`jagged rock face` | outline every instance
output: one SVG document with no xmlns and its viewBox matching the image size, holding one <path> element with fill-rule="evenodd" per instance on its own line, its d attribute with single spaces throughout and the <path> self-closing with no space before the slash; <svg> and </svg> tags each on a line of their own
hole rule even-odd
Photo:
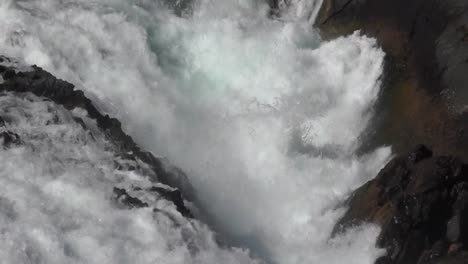
<svg viewBox="0 0 468 264">
<path fill-rule="evenodd" d="M 34 66 L 30 67 L 0 56 L 0 160 L 0 224 L 2 231 L 0 242 L 3 247 L 1 263 L 148 263 L 161 262 L 168 263 L 260 263 L 243 250 L 226 246 L 210 228 L 198 219 L 202 216 L 184 192 L 190 195 L 191 187 L 183 172 L 170 166 L 166 161 L 140 149 L 130 137 L 123 132 L 118 121 L 100 113 L 81 91 L 74 90 L 73 86 Z"/>
<path fill-rule="evenodd" d="M 400 155 L 393 159 L 374 179 L 357 190 L 348 202 L 350 208 L 336 227 L 335 232 L 359 222 L 373 222 L 383 227 L 377 244 L 387 249 L 387 256 L 380 258 L 377 263 L 397 263 L 401 264 L 426 263 L 468 263 L 468 255 L 466 246 L 467 240 L 468 171 L 465 163 L 468 157 L 467 113 L 463 111 L 467 101 L 465 85 L 468 81 L 467 44 L 468 1 L 459 0 L 397 0 L 389 1 L 367 0 L 325 0 L 316 22 L 324 38 L 332 38 L 348 34 L 356 30 L 376 38 L 387 55 L 383 83 L 384 89 L 377 110 L 380 114 L 371 129 L 369 145 L 389 144 Z M 425 142 L 440 156 L 434 157 L 428 148 L 421 146 L 407 155 L 414 142 Z"/>
<path fill-rule="evenodd" d="M 100 113 L 82 91 L 74 89 L 74 85 L 59 79 L 37 66 L 18 68 L 18 63 L 9 58 L 0 56 L 0 92 L 31 93 L 35 95 L 52 101 L 68 110 L 81 109 L 86 111 L 87 117 L 95 121 L 99 130 L 111 143 L 119 159 L 127 160 L 135 164 L 126 169 L 135 170 L 147 175 L 153 182 L 166 184 L 175 189 L 169 189 L 153 186 L 152 191 L 165 199 L 173 202 L 177 209 L 183 216 L 192 217 L 192 213 L 184 204 L 183 192 L 185 197 L 193 198 L 192 188 L 185 174 L 180 170 L 171 166 L 166 160 L 154 157 L 151 153 L 141 150 L 131 137 L 123 132 L 120 122 L 116 119 Z M 128 194 L 126 190 L 115 187 L 114 192 L 118 201 L 128 208 L 148 207 L 148 204 Z M 0 142 L 3 148 L 8 148 L 12 145 L 17 145 L 21 143 L 20 136 L 6 129 L 5 120 L 0 117 Z M 74 121 L 78 123 L 86 130 L 93 130 L 80 118 L 75 116 Z M 123 165 L 117 164 L 118 168 Z"/>
<path fill-rule="evenodd" d="M 400 264 L 421 263 L 466 263 L 468 259 L 467 243 L 468 239 L 468 229 L 466 225 L 468 221 L 468 165 L 455 158 L 446 156 L 432 156 L 432 151 L 421 145 L 408 155 L 396 157 L 386 165 L 376 177 L 357 190 L 349 200 L 349 209 L 334 229 L 337 233 L 350 226 L 362 222 L 372 222 L 380 225 L 382 229 L 377 242 L 379 246 L 387 249 L 387 255 L 379 259 L 377 263 L 396 263 Z"/>
<path fill-rule="evenodd" d="M 468 138 L 466 123 L 467 114 L 463 112 L 468 98 L 465 85 L 468 81 L 467 44 L 468 1 L 461 0 L 325 0 L 318 18 L 316 22 L 324 38 L 331 38 L 352 33 L 355 29 L 376 38 L 387 55 L 383 83 L 383 92 L 377 110 L 380 114 L 371 130 L 376 130 L 368 144 L 372 145 L 389 144 L 400 154 L 408 152 L 415 142 L 423 142 L 429 145 L 438 153 L 447 155 L 454 154 L 467 160 Z"/>
</svg>

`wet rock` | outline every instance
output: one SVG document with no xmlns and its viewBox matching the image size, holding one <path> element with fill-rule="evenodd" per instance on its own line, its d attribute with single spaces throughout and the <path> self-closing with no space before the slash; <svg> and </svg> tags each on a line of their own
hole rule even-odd
<svg viewBox="0 0 468 264">
<path fill-rule="evenodd" d="M 468 263 L 468 252 L 466 251 L 462 251 L 440 258 L 439 258 L 426 262 L 428 264 L 464 264 Z M 419 263 L 417 264 L 421 264 L 423 263 Z"/>
<path fill-rule="evenodd" d="M 13 78 L 16 74 L 14 70 L 12 69 L 6 69 L 3 74 L 4 81 L 5 80 L 7 80 Z"/>
<path fill-rule="evenodd" d="M 329 39 L 350 34 L 359 29 L 362 34 L 376 38 L 379 45 L 386 53 L 382 86 L 383 90 L 376 107 L 378 113 L 366 137 L 369 139 L 363 147 L 365 151 L 379 145 L 392 145 L 394 150 L 400 154 L 408 153 L 415 142 L 426 142 L 440 155 L 456 155 L 468 162 L 468 113 L 465 106 L 468 102 L 468 90 L 466 89 L 468 66 L 467 60 L 468 56 L 468 1 L 462 0 L 324 0 L 316 22 L 323 38 Z"/>
<path fill-rule="evenodd" d="M 425 264 L 434 260 L 440 259 L 442 257 L 447 254 L 447 251 L 449 246 L 447 242 L 442 240 L 441 241 L 437 241 L 430 250 L 426 250 L 421 256 L 419 259 L 418 264 Z"/>
<path fill-rule="evenodd" d="M 172 201 L 176 207 L 179 212 L 184 216 L 189 218 L 193 218 L 193 216 L 189 209 L 185 206 L 184 200 L 180 191 L 176 189 L 177 190 L 170 190 L 159 187 L 153 186 L 149 191 L 156 192 L 166 199 Z"/>
<path fill-rule="evenodd" d="M 137 198 L 130 196 L 126 190 L 120 188 L 114 187 L 113 192 L 115 196 L 116 201 L 125 206 L 131 209 L 134 208 L 138 208 L 149 207 L 148 203 L 144 202 L 143 202 Z"/>
<path fill-rule="evenodd" d="M 413 151 L 408 155 L 408 162 L 414 164 L 424 159 L 426 159 L 432 156 L 432 150 L 431 150 L 427 147 L 424 145 L 417 145 Z"/>
<path fill-rule="evenodd" d="M 153 194 L 158 195 L 162 198 L 167 200 L 173 202 L 176 207 L 177 211 L 185 217 L 189 218 L 193 218 L 193 216 L 189 209 L 185 205 L 185 203 L 181 192 L 177 189 L 170 189 L 161 187 L 153 186 L 147 190 L 137 186 L 132 188 L 133 191 L 142 192 L 148 192 Z M 138 208 L 149 207 L 149 204 L 129 194 L 127 190 L 123 188 L 114 187 L 113 191 L 114 195 L 114 199 L 120 204 L 130 209 L 134 208 Z M 155 208 L 152 209 L 159 212 L 162 210 Z"/>
<path fill-rule="evenodd" d="M 0 74 L 3 78 L 4 82 L 0 83 L 0 92 L 4 91 L 21 93 L 28 92 L 32 93 L 40 97 L 43 97 L 63 106 L 69 110 L 76 108 L 84 109 L 88 113 L 88 117 L 95 120 L 99 128 L 116 149 L 117 155 L 137 162 L 139 169 L 148 167 L 150 169 L 145 171 L 145 175 L 149 176 L 153 182 L 166 184 L 181 191 L 180 192 L 166 195 L 166 199 L 171 199 L 184 216 L 191 215 L 187 208 L 183 207 L 183 199 L 194 199 L 194 194 L 193 189 L 185 173 L 179 169 L 172 166 L 164 159 L 155 157 L 152 153 L 144 151 L 136 144 L 132 138 L 123 131 L 120 121 L 107 115 L 100 113 L 97 109 L 82 91 L 75 89 L 73 85 L 63 80 L 58 79 L 51 74 L 39 67 L 34 65 L 27 71 L 22 71 L 12 66 L 0 65 Z M 20 142 L 18 136 L 8 132 L 4 132 L 0 136 L 4 138 L 5 146 L 18 143 Z M 119 189 L 113 191 L 118 193 L 131 205 L 135 207 L 144 205 L 126 194 Z M 9 58 L 0 55 L 3 61 L 12 62 Z M 84 125 L 81 120 L 76 120 L 79 124 Z M 0 127 L 3 124 L 0 118 Z"/>
<path fill-rule="evenodd" d="M 400 264 L 413 263 L 426 263 L 444 258 L 450 260 L 450 245 L 458 245 L 457 252 L 465 249 L 468 238 L 468 209 L 468 165 L 463 163 L 458 158 L 443 156 L 432 156 L 432 152 L 426 146 L 418 146 L 415 150 L 406 155 L 397 156 L 386 165 L 375 178 L 357 190 L 348 201 L 349 209 L 336 226 L 334 232 L 341 232 L 350 226 L 366 222 L 378 223 L 382 228 L 377 241 L 378 246 L 387 249 L 387 255 L 379 259 L 377 263 L 396 263 Z"/>
<path fill-rule="evenodd" d="M 462 228 L 461 224 L 462 226 L 461 218 L 459 214 L 456 214 L 448 221 L 447 226 L 447 237 L 448 241 L 453 242 L 459 241 L 461 239 L 462 235 L 461 228 Z"/>
<path fill-rule="evenodd" d="M 193 10 L 194 2 L 193 0 L 180 0 L 176 1 L 168 0 L 163 0 L 164 5 L 166 5 L 169 9 L 173 10 L 176 15 L 182 17 L 189 16 L 193 14 Z"/>
<path fill-rule="evenodd" d="M 3 146 L 5 148 L 9 148 L 13 145 L 17 145 L 21 144 L 20 136 L 15 133 L 8 131 L 2 131 L 4 132 L 0 132 L 0 142 Z"/>
</svg>

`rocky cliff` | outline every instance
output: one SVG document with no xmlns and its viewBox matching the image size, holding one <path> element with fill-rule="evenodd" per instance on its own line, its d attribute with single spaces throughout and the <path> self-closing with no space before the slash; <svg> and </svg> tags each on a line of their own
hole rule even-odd
<svg viewBox="0 0 468 264">
<path fill-rule="evenodd" d="M 385 166 L 377 176 L 357 190 L 348 201 L 349 209 L 335 228 L 335 232 L 339 232 L 347 227 L 364 222 L 372 222 L 380 225 L 382 230 L 377 242 L 379 247 L 387 248 L 387 255 L 379 259 L 376 263 L 393 263 L 404 264 L 417 263 L 421 264 L 430 263 L 466 263 L 468 259 L 468 228 L 466 224 L 468 220 L 468 165 L 453 157 L 447 156 L 434 156 L 431 150 L 421 144 L 413 151 L 406 155 L 397 156 Z"/>
<path fill-rule="evenodd" d="M 406 153 L 417 142 L 428 144 L 439 154 L 455 154 L 466 159 L 468 153 L 467 114 L 463 112 L 468 98 L 468 93 L 464 86 L 468 80 L 468 44 L 468 2 L 461 0 L 398 0 L 388 1 L 366 0 L 325 0 L 316 22 L 321 31 L 322 37 L 326 39 L 348 34 L 358 29 L 364 34 L 375 37 L 387 55 L 385 69 L 383 93 L 378 108 L 377 124 L 369 133 L 373 138 L 369 144 L 391 144 L 398 153 Z"/>
<path fill-rule="evenodd" d="M 82 109 L 87 113 L 87 117 L 95 121 L 100 131 L 112 145 L 116 156 L 117 167 L 126 166 L 124 169 L 136 171 L 150 178 L 156 185 L 145 191 L 154 193 L 173 203 L 181 214 L 186 217 L 192 217 L 192 212 L 186 207 L 185 199 L 182 194 L 186 197 L 193 198 L 192 188 L 185 174 L 180 170 L 172 166 L 164 159 L 155 157 L 152 153 L 141 150 L 131 137 L 122 130 L 120 122 L 116 119 L 100 113 L 82 91 L 74 89 L 73 85 L 65 81 L 58 79 L 51 74 L 36 66 L 30 67 L 26 66 L 18 67 L 18 63 L 8 57 L 0 56 L 0 93 L 11 92 L 20 94 L 30 93 L 63 106 L 66 110 Z M 146 203 L 131 194 L 143 190 L 134 188 L 128 190 L 115 187 L 112 192 L 117 202 L 128 208 L 149 207 Z M 16 134 L 7 130 L 5 125 L 6 121 L 0 117 L 0 126 L 5 128 L 0 135 L 4 148 L 12 144 L 20 144 L 23 140 Z M 93 132 L 81 118 L 75 117 L 75 121 L 91 133 Z M 117 160 L 125 160 L 130 161 L 131 165 L 125 164 L 120 164 Z M 164 184 L 172 188 L 159 188 L 158 183 Z"/>
<path fill-rule="evenodd" d="M 376 38 L 387 55 L 383 80 L 383 94 L 377 108 L 376 126 L 369 128 L 368 136 L 372 139 L 367 147 L 383 144 L 392 146 L 398 155 L 373 179 L 354 192 L 347 202 L 349 209 L 334 230 L 338 233 L 349 226 L 364 222 L 372 222 L 380 225 L 382 229 L 377 245 L 387 249 L 387 255 L 379 259 L 376 263 L 468 263 L 467 241 L 468 191 L 468 166 L 466 162 L 468 155 L 467 115 L 465 111 L 468 95 L 465 85 L 468 81 L 468 2 L 456 0 L 398 0 L 388 1 L 366 0 L 325 0 L 316 23 L 326 40 L 357 31 Z M 411 151 L 415 143 L 429 144 L 430 148 L 420 145 Z"/>
</svg>

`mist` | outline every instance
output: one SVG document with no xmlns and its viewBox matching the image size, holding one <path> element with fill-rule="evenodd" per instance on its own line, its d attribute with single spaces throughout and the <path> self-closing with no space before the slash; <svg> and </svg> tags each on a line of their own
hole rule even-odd
<svg viewBox="0 0 468 264">
<path fill-rule="evenodd" d="M 18 58 L 28 64 L 36 64 L 73 83 L 90 97 L 101 110 L 121 120 L 125 130 L 144 148 L 166 158 L 186 172 L 196 192 L 196 204 L 204 215 L 205 221 L 230 245 L 250 250 L 251 256 L 272 264 L 339 263 L 371 263 L 384 252 L 374 247 L 379 229 L 374 226 L 361 226 L 334 238 L 330 238 L 332 228 L 343 212 L 342 202 L 353 189 L 373 177 L 391 155 L 390 148 L 379 148 L 363 155 L 356 155 L 362 140 L 360 136 L 369 124 L 379 94 L 384 54 L 375 41 L 359 33 L 329 41 L 321 40 L 318 32 L 312 25 L 322 1 L 297 0 L 288 5 L 282 5 L 279 17 L 271 17 L 267 2 L 251 0 L 201 0 L 180 6 L 168 5 L 165 1 L 83 0 L 18 0 L 2 2 L 0 6 L 0 18 L 7 23 L 0 24 L 0 47 L 7 56 Z M 204 263 L 220 263 L 217 258 Z"/>
</svg>

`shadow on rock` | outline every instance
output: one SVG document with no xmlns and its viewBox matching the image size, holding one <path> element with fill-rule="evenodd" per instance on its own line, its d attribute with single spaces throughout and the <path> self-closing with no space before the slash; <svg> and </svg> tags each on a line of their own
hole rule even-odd
<svg viewBox="0 0 468 264">
<path fill-rule="evenodd" d="M 433 156 L 432 151 L 424 145 L 418 145 L 415 150 L 406 155 L 397 156 L 386 165 L 375 178 L 356 190 L 347 202 L 349 209 L 344 216 L 335 227 L 334 233 L 342 232 L 348 227 L 365 222 L 372 222 L 380 225 L 382 229 L 377 242 L 377 246 L 387 249 L 387 255 L 379 259 L 376 263 L 408 264 L 413 263 L 468 263 L 468 165 L 451 156 Z"/>
</svg>

